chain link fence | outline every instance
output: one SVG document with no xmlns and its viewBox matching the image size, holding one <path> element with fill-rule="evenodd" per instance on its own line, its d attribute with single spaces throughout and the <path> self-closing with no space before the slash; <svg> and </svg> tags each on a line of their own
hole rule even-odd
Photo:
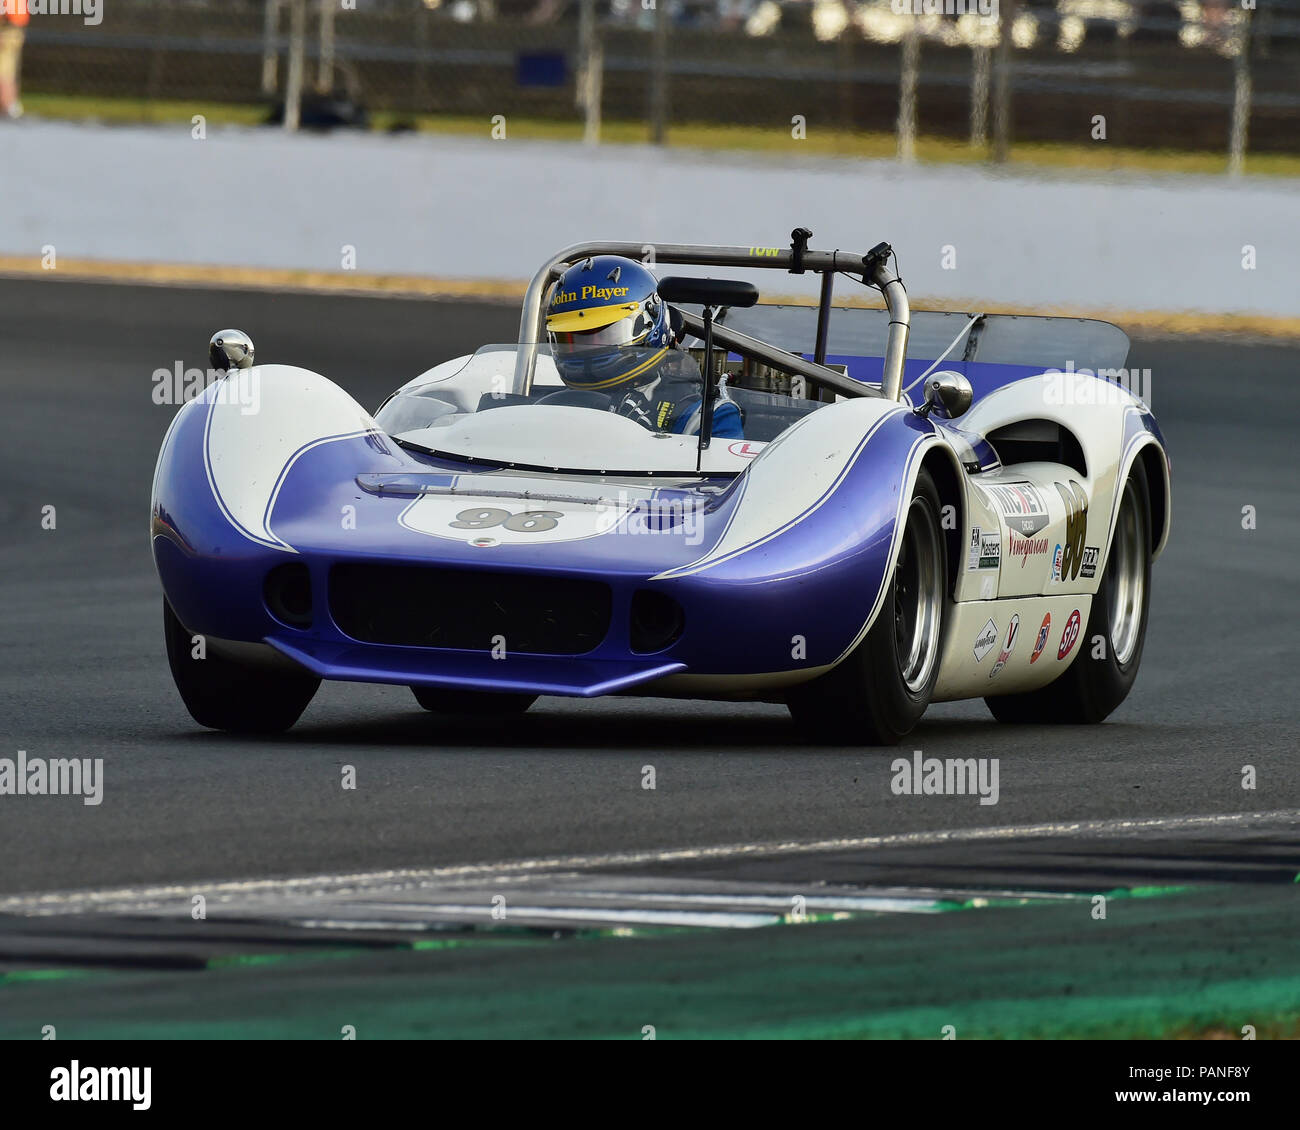
<svg viewBox="0 0 1300 1130">
<path fill-rule="evenodd" d="M 632 0 L 355 0 L 101 0 L 102 18 L 96 25 L 72 15 L 34 14 L 28 31 L 23 80 L 28 93 L 166 102 L 274 105 L 300 74 L 304 96 L 333 91 L 375 113 L 481 117 L 486 131 L 493 116 L 586 123 L 588 140 L 598 139 L 601 122 L 645 122 L 650 138 L 661 140 L 682 124 L 779 130 L 900 131 L 900 151 L 906 158 L 913 134 L 991 144 L 1004 157 L 1012 142 L 1087 142 L 1101 135 L 1114 146 L 1220 152 L 1300 153 L 1300 0 L 1258 0 L 1258 8 L 1217 0 L 742 0 Z M 302 68 L 294 69 L 295 38 L 301 43 Z"/>
</svg>

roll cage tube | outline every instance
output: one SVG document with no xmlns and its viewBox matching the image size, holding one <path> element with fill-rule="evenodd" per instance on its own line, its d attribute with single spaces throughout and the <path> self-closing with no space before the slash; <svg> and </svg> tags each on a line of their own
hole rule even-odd
<svg viewBox="0 0 1300 1130">
<path fill-rule="evenodd" d="M 821 386 L 850 397 L 876 396 L 875 389 L 833 369 L 807 360 L 739 331 L 714 322 L 711 330 L 713 342 L 777 368 L 806 378 Z M 686 329 L 693 335 L 702 339 L 706 328 L 704 319 L 687 311 L 680 311 Z"/>
<path fill-rule="evenodd" d="M 550 283 L 572 262 L 604 254 L 618 255 L 640 261 L 652 252 L 655 263 L 753 268 L 833 274 L 836 270 L 862 276 L 864 282 L 881 289 L 889 315 L 889 329 L 885 348 L 881 393 L 886 399 L 900 400 L 911 312 L 904 287 L 888 263 L 892 250 L 883 242 L 864 255 L 807 250 L 797 244 L 790 249 L 772 248 L 612 242 L 573 245 L 556 254 L 533 276 L 523 299 L 513 392 L 518 395 L 530 394 L 536 365 L 537 345 L 544 332 L 542 305 Z M 876 395 L 874 390 L 821 365 L 721 326 L 714 326 L 715 341 L 851 397 Z"/>
</svg>

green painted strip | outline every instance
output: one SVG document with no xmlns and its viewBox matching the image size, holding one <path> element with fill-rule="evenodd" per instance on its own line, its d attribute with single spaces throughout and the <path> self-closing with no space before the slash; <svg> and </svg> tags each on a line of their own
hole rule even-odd
<svg viewBox="0 0 1300 1130">
<path fill-rule="evenodd" d="M 1105 898 L 1158 898 L 1194 892 L 1197 888 L 1190 886 L 1153 886 L 1139 886 L 1131 888 L 1120 888 L 1110 892 L 1105 892 Z"/>
<path fill-rule="evenodd" d="M 85 978 L 95 975 L 93 971 L 79 968 L 60 969 L 18 970 L 0 974 L 0 986 L 12 983 L 34 982 L 68 980 Z"/>
</svg>

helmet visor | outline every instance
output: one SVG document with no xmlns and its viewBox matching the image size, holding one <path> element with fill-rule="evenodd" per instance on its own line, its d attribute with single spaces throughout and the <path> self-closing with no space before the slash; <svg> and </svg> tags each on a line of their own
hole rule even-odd
<svg viewBox="0 0 1300 1130">
<path fill-rule="evenodd" d="M 636 312 L 605 326 L 589 330 L 553 330 L 549 333 L 554 355 L 571 355 L 635 344 L 643 340 L 654 324 L 643 304 Z"/>
</svg>

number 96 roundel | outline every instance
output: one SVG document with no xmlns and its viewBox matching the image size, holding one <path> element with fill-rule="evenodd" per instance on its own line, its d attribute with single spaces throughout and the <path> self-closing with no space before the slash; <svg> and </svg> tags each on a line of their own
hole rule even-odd
<svg viewBox="0 0 1300 1130">
<path fill-rule="evenodd" d="M 611 501 L 603 505 L 576 505 L 546 501 L 530 502 L 524 499 L 491 500 L 477 505 L 463 495 L 452 497 L 426 495 L 413 502 L 401 516 L 400 523 L 407 528 L 422 534 L 478 544 L 501 544 L 532 545 L 582 539 L 609 532 L 625 517 L 629 507 Z"/>
</svg>

